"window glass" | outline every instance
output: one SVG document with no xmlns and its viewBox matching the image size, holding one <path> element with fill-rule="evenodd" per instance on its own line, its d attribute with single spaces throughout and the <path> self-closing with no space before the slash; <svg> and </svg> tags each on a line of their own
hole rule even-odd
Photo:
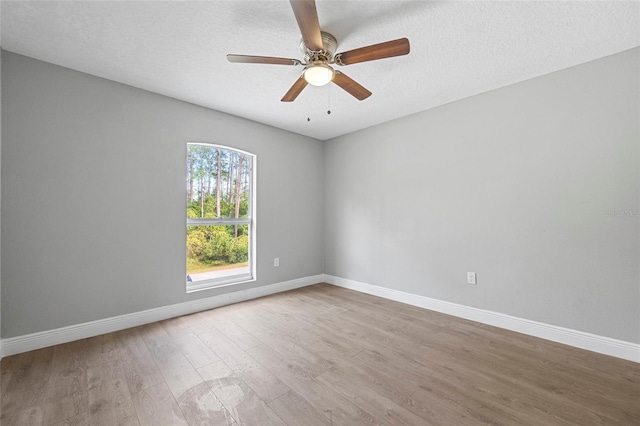
<svg viewBox="0 0 640 426">
<path fill-rule="evenodd" d="M 186 181 L 187 197 L 186 214 L 187 218 L 186 235 L 186 274 L 188 291 L 247 281 L 254 279 L 253 264 L 253 254 L 254 232 L 252 220 L 254 203 L 253 172 L 255 157 L 251 154 L 216 145 L 189 143 L 187 147 L 187 177 Z"/>
</svg>

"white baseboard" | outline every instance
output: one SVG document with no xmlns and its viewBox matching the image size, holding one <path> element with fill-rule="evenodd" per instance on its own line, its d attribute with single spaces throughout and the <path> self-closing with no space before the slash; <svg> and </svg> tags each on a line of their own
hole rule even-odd
<svg viewBox="0 0 640 426">
<path fill-rule="evenodd" d="M 565 328 L 453 303 L 328 275 L 317 275 L 215 296 L 118 316 L 76 325 L 0 340 L 0 358 L 45 347 L 103 334 L 222 306 L 265 296 L 323 282 L 388 299 L 506 329 L 568 345 L 640 363 L 640 345 L 628 342 Z"/>
<path fill-rule="evenodd" d="M 413 294 L 328 275 L 324 275 L 324 282 L 334 285 L 419 307 L 482 323 L 564 344 L 583 349 L 624 359 L 640 363 L 640 345 L 633 343 L 596 335 L 579 331 L 511 316 L 504 314 L 466 306 Z"/>
<path fill-rule="evenodd" d="M 166 319 L 180 316 L 269 295 L 323 282 L 324 275 L 316 275 L 279 283 L 214 296 L 123 315 L 36 333 L 4 339 L 0 340 L 0 358 L 41 348 L 121 330 Z"/>
</svg>

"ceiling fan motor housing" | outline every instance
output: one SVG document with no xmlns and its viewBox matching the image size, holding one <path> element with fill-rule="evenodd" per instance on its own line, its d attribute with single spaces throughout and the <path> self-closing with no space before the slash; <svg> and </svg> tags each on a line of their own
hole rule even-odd
<svg viewBox="0 0 640 426">
<path fill-rule="evenodd" d="M 332 34 L 322 31 L 321 34 L 323 49 L 319 51 L 313 51 L 309 50 L 302 39 L 300 43 L 300 48 L 305 56 L 305 61 L 309 64 L 321 63 L 328 64 L 332 62 L 337 48 L 337 40 Z"/>
</svg>

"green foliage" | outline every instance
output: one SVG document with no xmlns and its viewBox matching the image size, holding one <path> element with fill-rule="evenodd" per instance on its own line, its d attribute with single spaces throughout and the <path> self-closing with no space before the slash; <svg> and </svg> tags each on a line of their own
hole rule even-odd
<svg viewBox="0 0 640 426">
<path fill-rule="evenodd" d="M 187 209 L 187 218 L 199 218 L 200 216 L 200 207 L 199 203 L 195 202 L 192 202 L 188 204 Z"/>
<path fill-rule="evenodd" d="M 229 263 L 237 263 L 246 262 L 248 259 L 248 235 L 241 235 L 233 239 L 229 252 Z"/>
<path fill-rule="evenodd" d="M 202 200 L 195 200 L 187 204 L 187 218 L 216 218 L 216 202 L 215 195 L 205 195 Z M 231 218 L 235 217 L 235 204 L 230 204 L 228 198 L 221 197 L 221 217 L 227 218 Z M 242 193 L 241 198 L 239 212 L 239 217 L 246 217 L 248 214 L 249 203 L 247 193 Z"/>
<path fill-rule="evenodd" d="M 187 257 L 196 259 L 202 263 L 213 265 L 242 263 L 248 260 L 248 244 L 247 225 L 242 226 L 238 226 L 238 237 L 235 237 L 235 226 L 193 226 L 187 227 Z"/>
</svg>

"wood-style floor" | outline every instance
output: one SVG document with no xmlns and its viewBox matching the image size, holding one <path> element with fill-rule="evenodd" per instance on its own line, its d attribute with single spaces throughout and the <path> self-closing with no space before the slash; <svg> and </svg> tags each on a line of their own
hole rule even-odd
<svg viewBox="0 0 640 426">
<path fill-rule="evenodd" d="M 551 425 L 640 424 L 640 364 L 604 356 L 323 284 L 105 335 L 8 357 L 1 361 L 1 425 L 242 425 L 349 425 L 372 424 L 409 425 Z"/>
</svg>

